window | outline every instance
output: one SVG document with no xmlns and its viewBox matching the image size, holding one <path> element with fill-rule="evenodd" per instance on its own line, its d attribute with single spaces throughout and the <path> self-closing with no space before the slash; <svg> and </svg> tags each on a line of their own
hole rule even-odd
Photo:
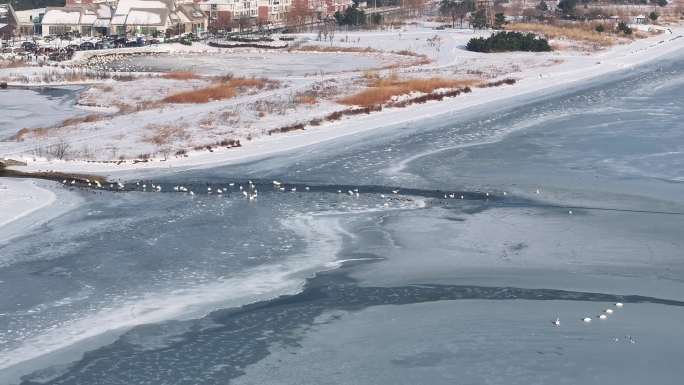
<svg viewBox="0 0 684 385">
<path fill-rule="evenodd" d="M 70 31 L 70 28 L 66 26 L 60 25 L 56 25 L 52 26 L 49 26 L 48 31 L 50 36 L 51 35 L 60 35 L 65 34 L 65 33 Z"/>
</svg>

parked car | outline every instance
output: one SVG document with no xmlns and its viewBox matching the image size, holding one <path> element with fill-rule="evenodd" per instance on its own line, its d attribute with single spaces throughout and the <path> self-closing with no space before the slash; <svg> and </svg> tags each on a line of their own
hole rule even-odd
<svg viewBox="0 0 684 385">
<path fill-rule="evenodd" d="M 127 41 L 126 37 L 115 37 L 112 41 L 115 47 L 122 47 L 126 46 L 127 42 Z"/>
<path fill-rule="evenodd" d="M 109 39 L 105 40 L 99 41 L 95 43 L 95 49 L 108 49 L 115 48 L 116 46 L 112 40 L 107 40 Z"/>
<path fill-rule="evenodd" d="M 141 46 L 138 40 L 136 39 L 134 40 L 128 40 L 126 41 L 124 46 L 127 47 L 137 47 Z"/>
<path fill-rule="evenodd" d="M 96 49 L 96 45 L 91 42 L 87 41 L 86 42 L 82 42 L 79 46 L 79 50 L 92 50 Z"/>
<path fill-rule="evenodd" d="M 22 42 L 21 47 L 24 51 L 28 51 L 32 52 L 36 50 L 37 49 L 37 45 L 33 42 L 29 41 L 24 41 L 26 42 Z"/>
</svg>

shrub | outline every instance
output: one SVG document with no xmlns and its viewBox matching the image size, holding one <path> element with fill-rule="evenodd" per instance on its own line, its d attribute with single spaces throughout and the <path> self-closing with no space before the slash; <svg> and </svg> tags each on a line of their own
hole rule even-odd
<svg viewBox="0 0 684 385">
<path fill-rule="evenodd" d="M 622 32 L 626 35 L 630 35 L 632 34 L 632 30 L 626 23 L 621 21 L 622 22 L 619 22 L 617 26 L 617 30 L 618 32 Z"/>
<path fill-rule="evenodd" d="M 477 52 L 495 52 L 518 51 L 541 52 L 551 51 L 551 48 L 546 39 L 539 37 L 532 33 L 510 32 L 499 32 L 487 38 L 477 37 L 470 40 L 466 47 L 467 50 Z"/>
<path fill-rule="evenodd" d="M 605 27 L 602 25 L 600 24 L 596 26 L 595 30 L 599 33 L 603 33 L 605 31 Z"/>
</svg>

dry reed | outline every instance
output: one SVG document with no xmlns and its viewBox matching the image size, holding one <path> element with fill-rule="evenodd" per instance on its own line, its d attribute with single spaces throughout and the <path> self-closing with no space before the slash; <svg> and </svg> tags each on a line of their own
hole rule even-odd
<svg viewBox="0 0 684 385">
<path fill-rule="evenodd" d="M 411 79 L 403 80 L 395 76 L 387 78 L 371 80 L 370 87 L 356 94 L 341 99 L 337 102 L 347 105 L 354 105 L 366 107 L 381 105 L 386 103 L 396 96 L 405 95 L 417 92 L 428 94 L 438 89 L 453 89 L 474 86 L 480 82 L 473 79 L 446 79 L 437 77 L 425 79 Z"/>
</svg>

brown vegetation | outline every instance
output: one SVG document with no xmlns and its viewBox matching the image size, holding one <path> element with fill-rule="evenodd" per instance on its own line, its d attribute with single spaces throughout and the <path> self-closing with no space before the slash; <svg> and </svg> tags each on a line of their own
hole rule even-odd
<svg viewBox="0 0 684 385">
<path fill-rule="evenodd" d="M 295 96 L 294 101 L 295 103 L 299 104 L 314 105 L 318 103 L 316 96 L 315 96 L 311 94 L 302 93 Z"/>
<path fill-rule="evenodd" d="M 161 77 L 165 79 L 178 80 L 189 80 L 196 79 L 199 77 L 198 76 L 191 72 L 185 71 L 182 71 L 178 72 L 171 72 L 163 74 Z"/>
<path fill-rule="evenodd" d="M 103 115 L 93 114 L 89 114 L 84 116 L 79 117 L 69 118 L 63 121 L 61 124 L 62 127 L 75 125 L 83 123 L 90 123 L 95 122 L 100 120 L 104 117 Z"/>
<path fill-rule="evenodd" d="M 251 88 L 262 89 L 266 86 L 275 83 L 266 79 L 256 78 L 239 78 L 227 77 L 212 85 L 204 88 L 181 92 L 168 96 L 161 101 L 167 103 L 206 103 L 212 101 L 227 99 L 231 98 L 237 95 L 239 91 Z"/>
<path fill-rule="evenodd" d="M 354 105 L 367 107 L 381 105 L 391 101 L 393 97 L 418 92 L 429 94 L 439 88 L 454 89 L 477 85 L 479 81 L 472 79 L 446 79 L 437 77 L 426 79 L 413 79 L 401 80 L 395 75 L 387 78 L 377 79 L 370 79 L 370 87 L 358 93 L 339 100 L 339 103 L 347 105 Z"/>
<path fill-rule="evenodd" d="M 341 52 L 346 53 L 364 53 L 381 52 L 381 51 L 368 47 L 363 48 L 359 47 L 346 47 L 330 46 L 326 46 L 308 45 L 289 49 L 289 51 L 312 52 L 316 52 L 337 53 Z"/>
<path fill-rule="evenodd" d="M 0 68 L 15 68 L 24 67 L 29 65 L 27 62 L 19 60 L 0 60 Z"/>
<path fill-rule="evenodd" d="M 36 128 L 22 128 L 9 138 L 10 140 L 23 141 L 26 137 L 31 136 L 39 137 L 46 136 L 51 128 L 40 127 Z M 66 119 L 60 124 L 52 128 L 55 128 L 71 126 L 83 123 L 89 123 L 98 121 L 104 118 L 104 115 L 92 114 L 88 114 L 88 115 Z"/>
<path fill-rule="evenodd" d="M 146 125 L 144 129 L 152 131 L 152 133 L 144 137 L 144 141 L 158 145 L 166 145 L 178 140 L 183 140 L 189 137 L 183 126 L 176 126 L 153 124 Z"/>
<path fill-rule="evenodd" d="M 30 135 L 39 136 L 43 136 L 47 134 L 47 129 L 45 128 L 22 128 L 9 138 L 11 140 L 22 141 L 27 137 Z"/>
<path fill-rule="evenodd" d="M 615 44 L 615 39 L 608 32 L 598 33 L 595 29 L 598 23 L 569 23 L 554 25 L 548 24 L 526 23 L 513 23 L 506 26 L 506 30 L 524 32 L 531 32 L 542 35 L 549 39 L 566 39 L 586 43 L 594 44 L 602 46 L 609 46 Z"/>
<path fill-rule="evenodd" d="M 163 102 L 170 103 L 206 103 L 212 101 L 226 99 L 234 97 L 237 93 L 234 87 L 227 83 L 223 83 L 221 84 L 214 85 L 204 88 L 182 92 L 168 96 L 162 100 Z"/>
<path fill-rule="evenodd" d="M 137 77 L 129 74 L 120 74 L 112 72 L 84 70 L 80 69 L 60 70 L 48 69 L 34 75 L 14 75 L 4 78 L 3 81 L 18 83 L 33 83 L 37 82 L 49 84 L 50 83 L 84 83 L 108 80 L 125 81 L 132 81 Z"/>
</svg>

